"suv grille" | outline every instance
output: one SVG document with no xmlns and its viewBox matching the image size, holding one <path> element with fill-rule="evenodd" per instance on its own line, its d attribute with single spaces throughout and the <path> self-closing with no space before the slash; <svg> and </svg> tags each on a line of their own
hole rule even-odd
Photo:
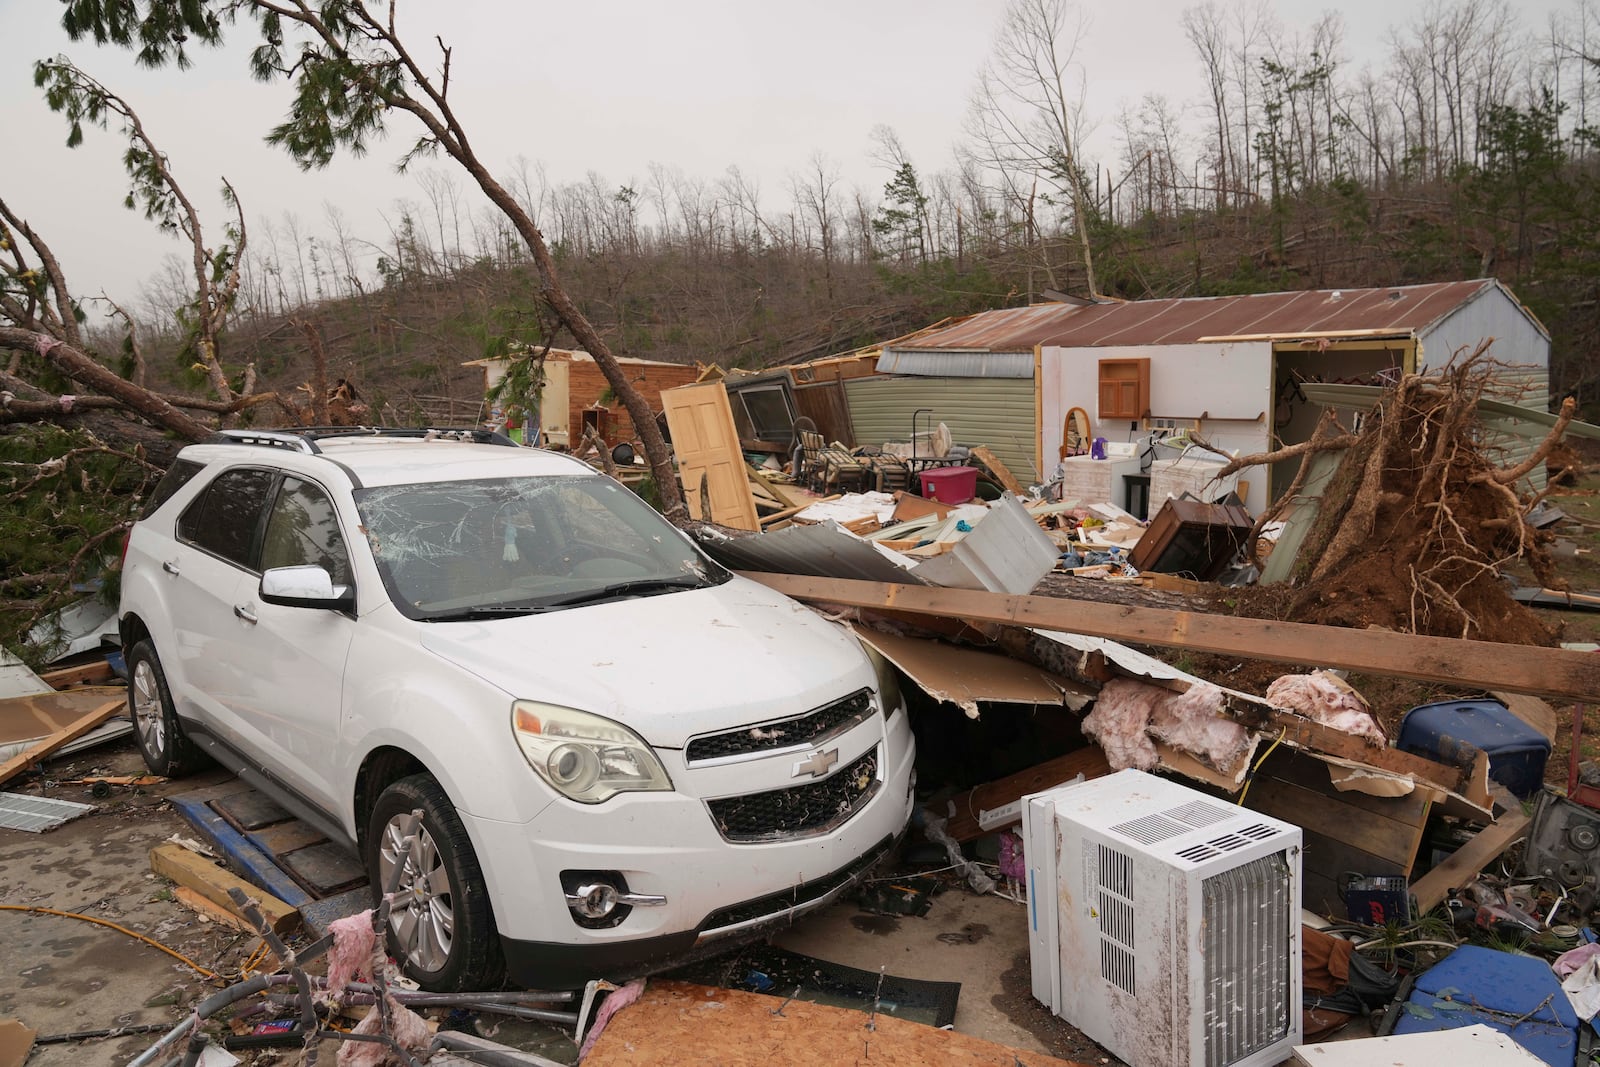
<svg viewBox="0 0 1600 1067">
<path fill-rule="evenodd" d="M 686 748 L 685 760 L 690 764 L 716 758 L 750 754 L 790 747 L 815 745 L 822 739 L 869 717 L 873 710 L 870 692 L 864 689 L 849 697 L 800 716 L 693 739 Z"/>
<path fill-rule="evenodd" d="M 730 843 L 749 843 L 824 832 L 847 821 L 875 794 L 881 784 L 878 775 L 879 750 L 876 746 L 862 757 L 825 780 L 791 788 L 707 801 L 708 806 L 719 833 Z"/>
</svg>

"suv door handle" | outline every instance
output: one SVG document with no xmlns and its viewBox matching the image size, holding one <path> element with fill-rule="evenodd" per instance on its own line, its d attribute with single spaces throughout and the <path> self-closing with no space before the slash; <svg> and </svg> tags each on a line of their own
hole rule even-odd
<svg viewBox="0 0 1600 1067">
<path fill-rule="evenodd" d="M 161 565 L 163 570 L 171 575 L 176 576 L 180 574 L 180 569 L 175 561 L 163 561 Z"/>
<path fill-rule="evenodd" d="M 233 614 L 238 618 L 245 622 L 253 625 L 257 623 L 257 616 L 248 608 L 242 605 L 235 605 L 233 608 Z"/>
</svg>

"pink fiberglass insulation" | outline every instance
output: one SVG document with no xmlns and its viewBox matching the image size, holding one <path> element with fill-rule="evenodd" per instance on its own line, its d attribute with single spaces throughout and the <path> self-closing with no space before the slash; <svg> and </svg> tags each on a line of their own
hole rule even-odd
<svg viewBox="0 0 1600 1067">
<path fill-rule="evenodd" d="M 1157 752 L 1147 731 L 1156 703 L 1168 695 L 1165 690 L 1128 679 L 1114 678 L 1102 688 L 1092 708 L 1082 722 L 1083 732 L 1101 746 L 1111 767 L 1116 770 L 1135 768 L 1148 771 L 1157 766 Z"/>
<path fill-rule="evenodd" d="M 375 943 L 375 934 L 372 928 L 372 909 L 336 920 L 328 925 L 335 940 L 329 954 L 327 991 L 333 996 L 341 995 L 348 983 L 360 975 L 367 975 L 370 970 Z"/>
<path fill-rule="evenodd" d="M 1387 740 L 1364 699 L 1342 679 L 1323 671 L 1316 671 L 1307 675 L 1288 675 L 1276 679 L 1267 690 L 1265 699 L 1274 706 L 1291 710 L 1338 730 L 1362 738 L 1375 745 L 1386 746 Z"/>
<path fill-rule="evenodd" d="M 598 1039 L 610 1018 L 623 1008 L 638 1000 L 645 988 L 645 979 L 635 979 L 608 995 L 598 1010 L 593 1023 L 579 1051 L 578 1058 L 580 1062 L 586 1057 Z"/>
<path fill-rule="evenodd" d="M 414 1054 L 420 1054 L 426 1051 L 432 1042 L 433 1032 L 422 1017 L 391 999 L 389 1003 L 391 1015 L 391 1035 L 401 1047 Z M 402 1062 L 387 1045 L 369 1042 L 347 1042 L 340 1044 L 336 1063 L 341 1067 L 401 1067 Z M 375 1035 L 381 1032 L 381 1012 L 375 1005 L 351 1032 L 358 1035 Z"/>
<path fill-rule="evenodd" d="M 1224 716 L 1224 694 L 1217 686 L 1199 680 L 1182 694 L 1164 693 L 1164 698 L 1156 702 L 1148 731 L 1160 740 L 1200 757 L 1220 771 L 1228 772 L 1249 746 L 1249 733 L 1241 724 Z"/>
</svg>

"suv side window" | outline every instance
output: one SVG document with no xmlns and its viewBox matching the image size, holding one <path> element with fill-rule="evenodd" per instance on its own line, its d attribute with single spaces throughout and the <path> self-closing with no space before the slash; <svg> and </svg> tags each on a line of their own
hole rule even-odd
<svg viewBox="0 0 1600 1067">
<path fill-rule="evenodd" d="M 217 477 L 185 511 L 177 523 L 178 538 L 249 570 L 252 565 L 251 552 L 256 531 L 276 476 L 273 472 L 257 468 L 241 468 L 227 471 Z"/>
<path fill-rule="evenodd" d="M 204 469 L 204 465 L 193 460 L 177 459 L 167 471 L 148 498 L 140 514 L 141 519 L 148 518 L 189 481 Z"/>
<path fill-rule="evenodd" d="M 335 585 L 352 585 L 352 575 L 348 555 L 332 502 L 320 487 L 293 476 L 286 476 L 269 515 L 261 556 L 261 571 L 284 566 L 319 565 L 328 571 Z"/>
</svg>

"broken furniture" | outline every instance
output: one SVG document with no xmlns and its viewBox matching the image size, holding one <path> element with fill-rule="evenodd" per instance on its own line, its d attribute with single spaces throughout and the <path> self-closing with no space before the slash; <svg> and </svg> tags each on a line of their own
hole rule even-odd
<svg viewBox="0 0 1600 1067">
<path fill-rule="evenodd" d="M 876 481 L 876 476 L 869 466 L 863 463 L 840 445 L 828 442 L 809 418 L 803 416 L 795 421 L 795 477 L 798 482 L 820 493 L 832 492 L 835 487 L 841 490 L 865 491 L 870 481 Z"/>
<path fill-rule="evenodd" d="M 1579 1020 L 1560 982 L 1545 960 L 1469 945 L 1460 947 L 1416 978 L 1409 997 L 1401 1006 L 1392 1032 L 1397 1035 L 1434 1032 L 1481 1024 L 1506 1035 L 1550 1067 L 1572 1067 L 1577 1057 Z"/>
<path fill-rule="evenodd" d="M 1197 500 L 1170 498 L 1163 505 L 1130 555 L 1130 561 L 1137 570 L 1185 574 L 1202 581 L 1215 581 L 1234 559 L 1253 526 L 1253 520 L 1242 506 L 1207 503 Z"/>
</svg>

